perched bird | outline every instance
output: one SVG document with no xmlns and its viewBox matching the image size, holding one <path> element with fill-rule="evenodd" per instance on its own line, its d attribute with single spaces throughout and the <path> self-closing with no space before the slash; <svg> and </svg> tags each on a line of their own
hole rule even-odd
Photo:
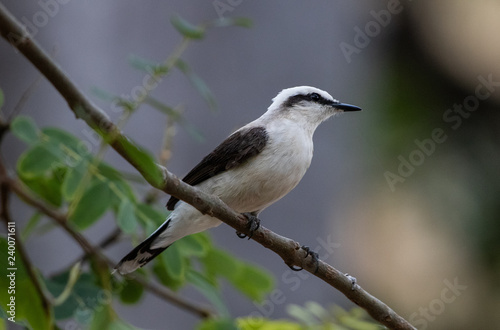
<svg viewBox="0 0 500 330">
<path fill-rule="evenodd" d="M 301 86 L 282 90 L 274 99 L 267 111 L 259 118 L 234 132 L 208 155 L 183 178 L 184 182 L 197 187 L 207 193 L 215 195 L 236 211 L 246 215 L 253 231 L 258 228 L 258 213 L 283 197 L 297 185 L 310 165 L 313 153 L 313 134 L 318 125 L 333 115 L 346 111 L 362 110 L 357 106 L 341 103 L 326 92 L 316 88 L 307 86 Z M 121 274 L 127 274 L 146 264 L 176 241 L 185 236 L 203 231 L 221 224 L 220 220 L 210 216 L 201 214 L 196 208 L 172 196 L 166 205 L 171 212 L 166 220 L 160 227 L 122 259 L 114 268 Z"/>
</svg>

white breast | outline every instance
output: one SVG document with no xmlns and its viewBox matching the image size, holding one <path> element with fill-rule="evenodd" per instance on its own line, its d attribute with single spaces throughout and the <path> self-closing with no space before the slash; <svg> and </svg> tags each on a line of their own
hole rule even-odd
<svg viewBox="0 0 500 330">
<path fill-rule="evenodd" d="M 200 188 L 210 193 L 217 195 L 227 204 L 238 212 L 258 212 L 280 199 L 293 189 L 300 181 L 311 163 L 313 151 L 312 136 L 296 124 L 285 120 L 277 124 L 267 123 L 266 128 L 269 138 L 263 151 L 243 165 L 220 174 L 200 184 Z"/>
</svg>

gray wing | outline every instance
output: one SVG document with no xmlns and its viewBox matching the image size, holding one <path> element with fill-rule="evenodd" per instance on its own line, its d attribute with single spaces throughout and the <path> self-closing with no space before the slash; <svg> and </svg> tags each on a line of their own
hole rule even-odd
<svg viewBox="0 0 500 330">
<path fill-rule="evenodd" d="M 194 186 L 220 173 L 240 165 L 247 161 L 261 152 L 267 143 L 268 137 L 265 127 L 253 127 L 253 128 L 237 131 L 231 135 L 217 147 L 198 164 L 181 180 L 193 186 Z M 168 210 L 173 210 L 179 199 L 172 196 L 166 204 Z"/>
</svg>

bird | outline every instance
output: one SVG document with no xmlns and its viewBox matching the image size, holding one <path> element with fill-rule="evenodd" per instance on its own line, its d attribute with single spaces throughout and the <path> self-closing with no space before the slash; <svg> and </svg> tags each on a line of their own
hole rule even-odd
<svg viewBox="0 0 500 330">
<path fill-rule="evenodd" d="M 198 188 L 207 193 L 218 196 L 223 202 L 236 211 L 246 216 L 249 222 L 250 236 L 258 229 L 260 222 L 258 215 L 265 209 L 289 193 L 300 181 L 310 166 L 313 155 L 313 135 L 317 127 L 327 119 L 342 112 L 358 111 L 362 109 L 353 105 L 342 103 L 323 90 L 308 86 L 299 86 L 281 90 L 273 100 L 266 112 L 257 119 L 240 128 L 234 132 L 204 158 L 183 178 L 184 182 Z M 201 213 L 191 205 L 171 196 L 166 205 L 171 212 L 164 223 L 146 239 L 125 256 L 113 269 L 122 275 L 128 274 L 145 265 L 175 242 L 183 237 L 220 225 L 222 222 L 216 218 Z M 315 255 L 306 248 L 307 255 Z M 247 235 L 237 233 L 241 238 Z"/>
</svg>

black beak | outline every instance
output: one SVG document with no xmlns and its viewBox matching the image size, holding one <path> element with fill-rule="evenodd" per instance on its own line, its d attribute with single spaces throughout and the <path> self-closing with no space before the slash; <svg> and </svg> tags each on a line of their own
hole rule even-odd
<svg viewBox="0 0 500 330">
<path fill-rule="evenodd" d="M 360 107 L 353 105 L 342 103 L 339 103 L 331 105 L 335 108 L 342 110 L 346 112 L 349 111 L 360 111 L 362 110 Z"/>
</svg>

